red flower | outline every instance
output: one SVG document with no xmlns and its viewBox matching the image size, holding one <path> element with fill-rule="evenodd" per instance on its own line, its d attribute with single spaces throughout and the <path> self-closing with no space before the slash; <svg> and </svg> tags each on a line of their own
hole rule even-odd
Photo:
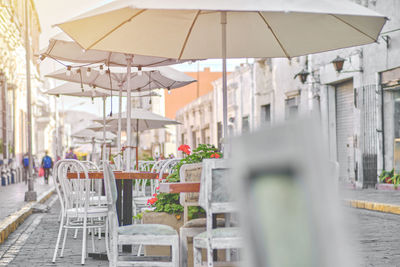
<svg viewBox="0 0 400 267">
<path fill-rule="evenodd" d="M 157 197 L 157 193 L 156 193 L 152 195 L 154 196 L 152 197 Z"/>
<path fill-rule="evenodd" d="M 390 183 L 392 182 L 388 180 L 392 178 L 390 177 L 386 177 L 385 179 L 385 183 Z"/>
<path fill-rule="evenodd" d="M 178 151 L 181 151 L 187 155 L 190 155 L 191 154 L 191 150 L 190 146 L 189 146 L 185 144 L 182 145 L 178 147 Z"/>
<path fill-rule="evenodd" d="M 213 153 L 213 155 L 212 153 L 210 157 L 212 158 L 216 158 L 216 159 L 221 157 L 219 153 Z"/>
<path fill-rule="evenodd" d="M 156 187 L 156 190 L 159 190 L 160 188 L 160 186 Z"/>
<path fill-rule="evenodd" d="M 157 197 L 153 197 L 155 198 L 148 199 L 147 204 L 150 205 L 154 205 L 156 201 L 157 203 L 158 199 Z"/>
</svg>

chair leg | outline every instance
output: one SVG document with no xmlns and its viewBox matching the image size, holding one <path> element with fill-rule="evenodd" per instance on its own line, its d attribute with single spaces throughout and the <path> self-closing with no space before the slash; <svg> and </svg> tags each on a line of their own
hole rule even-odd
<svg viewBox="0 0 400 267">
<path fill-rule="evenodd" d="M 86 252 L 87 233 L 87 218 L 84 218 L 83 227 L 83 236 L 82 247 L 82 251 L 81 264 L 83 265 L 85 264 Z"/>
<path fill-rule="evenodd" d="M 98 240 L 101 240 L 102 238 L 102 230 L 100 226 L 98 229 Z"/>
<path fill-rule="evenodd" d="M 74 237 L 72 238 L 77 239 L 78 233 L 78 229 L 75 229 Z"/>
<path fill-rule="evenodd" d="M 62 231 L 64 224 L 64 216 L 61 216 L 61 219 L 59 231 L 56 243 L 56 245 L 53 257 L 52 262 L 55 263 L 56 258 L 59 246 L 60 238 L 61 240 Z"/>
<path fill-rule="evenodd" d="M 95 249 L 95 244 L 94 240 L 95 230 L 96 229 L 92 228 L 92 233 L 91 237 L 92 243 L 92 252 L 95 253 L 96 252 Z"/>
<path fill-rule="evenodd" d="M 207 251 L 207 266 L 209 267 L 213 267 L 213 262 L 214 258 L 213 249 L 212 249 L 210 244 L 208 244 Z"/>
<path fill-rule="evenodd" d="M 110 262 L 111 258 L 109 243 L 109 236 L 108 232 L 109 228 L 108 224 L 108 220 L 106 217 L 105 222 L 105 243 L 107 256 Z"/>
<path fill-rule="evenodd" d="M 202 257 L 201 248 L 199 248 L 195 247 L 195 243 L 193 243 L 193 253 L 194 263 L 194 267 L 201 267 L 202 261 Z"/>
<path fill-rule="evenodd" d="M 60 255 L 60 257 L 63 257 L 65 245 L 66 244 L 66 240 L 68 231 L 68 228 L 65 228 L 64 233 L 64 235 L 62 247 Z"/>
<path fill-rule="evenodd" d="M 138 250 L 137 256 L 141 256 L 141 252 L 143 247 L 142 244 L 140 244 Z"/>
<path fill-rule="evenodd" d="M 183 267 L 187 267 L 188 263 L 188 254 L 187 237 L 186 232 L 184 228 L 180 228 L 180 266 Z"/>
<path fill-rule="evenodd" d="M 179 236 L 175 236 L 173 241 L 172 244 L 172 251 L 171 255 L 172 257 L 171 262 L 172 260 L 172 265 L 175 267 L 179 267 Z"/>
</svg>

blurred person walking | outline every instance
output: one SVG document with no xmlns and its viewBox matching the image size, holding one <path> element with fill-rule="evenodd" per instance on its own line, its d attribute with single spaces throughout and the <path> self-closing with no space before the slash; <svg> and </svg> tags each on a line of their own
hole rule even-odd
<svg viewBox="0 0 400 267">
<path fill-rule="evenodd" d="M 65 159 L 77 159 L 77 157 L 75 153 L 74 152 L 72 146 L 71 148 L 70 146 L 69 151 L 67 154 L 66 152 Z"/>
<path fill-rule="evenodd" d="M 48 155 L 48 151 L 46 149 L 45 154 L 45 155 L 42 159 L 41 166 L 44 170 L 44 179 L 46 184 L 50 183 L 49 182 L 48 180 L 50 173 L 50 172 L 53 166 L 53 162 L 52 158 Z"/>
</svg>

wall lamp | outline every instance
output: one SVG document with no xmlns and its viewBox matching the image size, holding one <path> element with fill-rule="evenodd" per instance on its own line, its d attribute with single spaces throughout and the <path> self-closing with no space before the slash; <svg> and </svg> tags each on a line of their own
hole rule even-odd
<svg viewBox="0 0 400 267">
<path fill-rule="evenodd" d="M 339 56 L 338 56 L 333 60 L 331 62 L 334 66 L 335 69 L 337 73 L 344 73 L 359 72 L 363 72 L 363 70 L 362 68 L 358 70 L 343 71 L 344 62 L 347 60 Z"/>
<path fill-rule="evenodd" d="M 303 69 L 301 71 L 294 76 L 294 80 L 295 78 L 296 80 L 297 76 L 299 77 L 302 84 L 304 84 L 307 80 L 308 75 L 310 74 L 307 70 Z"/>
</svg>

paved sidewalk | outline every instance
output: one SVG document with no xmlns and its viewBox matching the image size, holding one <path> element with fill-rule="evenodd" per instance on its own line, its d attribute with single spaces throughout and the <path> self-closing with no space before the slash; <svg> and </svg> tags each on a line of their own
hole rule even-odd
<svg viewBox="0 0 400 267">
<path fill-rule="evenodd" d="M 358 190 L 344 190 L 340 191 L 340 196 L 344 199 L 366 201 L 379 203 L 396 205 L 400 205 L 400 191 L 389 191 L 385 190 L 367 189 L 360 189 Z"/>
<path fill-rule="evenodd" d="M 32 215 L 13 233 L 9 237 L 4 243 L 0 245 L 0 266 L 27 266 L 31 267 L 50 266 L 81 266 L 80 262 L 81 258 L 82 231 L 80 231 L 76 240 L 72 239 L 74 231 L 69 231 L 63 258 L 57 257 L 55 265 L 51 262 L 57 237 L 59 224 L 58 219 L 60 209 L 60 205 L 57 196 L 53 195 L 46 204 L 53 205 L 48 213 L 41 213 Z M 85 266 L 89 267 L 98 266 L 108 266 L 108 261 L 93 260 L 92 258 L 87 258 Z M 104 237 L 99 241 L 96 236 L 95 241 L 95 246 L 97 251 L 105 251 Z M 91 240 L 89 235 L 87 247 L 89 253 L 92 252 Z"/>
<path fill-rule="evenodd" d="M 5 186 L 0 186 L 0 221 L 1 221 L 8 216 L 17 211 L 21 209 L 27 202 L 24 201 L 25 193 L 28 189 L 28 185 L 23 182 L 22 183 L 12 184 Z M 34 189 L 37 193 L 38 197 L 43 193 L 51 189 L 52 187 L 52 180 L 53 179 L 49 178 L 49 184 L 44 184 L 44 177 L 34 179 Z"/>
<path fill-rule="evenodd" d="M 356 208 L 369 210 L 400 215 L 400 191 L 393 191 L 370 189 L 364 189 L 362 190 L 341 190 L 340 193 L 341 198 L 345 200 L 349 206 Z"/>
</svg>

